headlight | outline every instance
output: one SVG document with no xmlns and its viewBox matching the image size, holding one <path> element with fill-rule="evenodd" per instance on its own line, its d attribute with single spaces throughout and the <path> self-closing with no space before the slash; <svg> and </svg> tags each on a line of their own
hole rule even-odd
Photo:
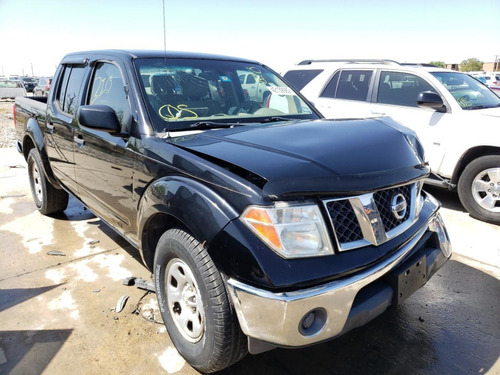
<svg viewBox="0 0 500 375">
<path fill-rule="evenodd" d="M 270 207 L 251 206 L 245 210 L 241 218 L 244 223 L 262 240 L 281 257 L 288 258 L 313 257 L 333 254 L 333 249 L 323 220 L 319 209 L 317 205 L 296 205 L 283 203 Z"/>
</svg>

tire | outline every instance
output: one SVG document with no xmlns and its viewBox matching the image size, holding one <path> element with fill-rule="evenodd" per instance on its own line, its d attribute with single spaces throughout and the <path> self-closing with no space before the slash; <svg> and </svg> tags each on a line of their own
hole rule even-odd
<svg viewBox="0 0 500 375">
<path fill-rule="evenodd" d="M 480 220 L 496 224 L 500 224 L 500 155 L 490 155 L 475 159 L 467 165 L 458 182 L 458 192 L 460 200 L 465 209 L 474 217 Z"/>
<path fill-rule="evenodd" d="M 53 187 L 47 179 L 44 173 L 40 156 L 36 149 L 31 149 L 27 159 L 29 179 L 33 199 L 38 210 L 45 215 L 49 215 L 59 213 L 63 211 L 67 208 L 69 197 L 68 193 L 64 190 Z"/>
<path fill-rule="evenodd" d="M 236 315 L 229 300 L 221 275 L 207 252 L 201 244 L 189 234 L 179 229 L 172 229 L 165 232 L 160 239 L 155 253 L 154 270 L 156 293 L 162 317 L 172 342 L 180 354 L 193 367 L 202 373 L 212 373 L 223 369 L 242 359 L 247 353 L 247 341 L 239 326 Z"/>
</svg>

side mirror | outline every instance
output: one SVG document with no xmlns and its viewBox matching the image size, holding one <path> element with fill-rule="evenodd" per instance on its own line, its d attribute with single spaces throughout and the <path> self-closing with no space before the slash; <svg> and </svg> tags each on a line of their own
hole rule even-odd
<svg viewBox="0 0 500 375">
<path fill-rule="evenodd" d="M 446 107 L 440 95 L 434 92 L 430 91 L 425 91 L 419 93 L 417 97 L 417 106 L 423 108 L 431 108 L 439 112 L 446 112 Z"/>
<path fill-rule="evenodd" d="M 115 111 L 111 107 L 104 105 L 84 105 L 79 108 L 77 114 L 77 118 L 80 124 L 87 127 L 106 131 L 111 132 L 121 132 L 121 125 L 117 117 Z"/>
</svg>

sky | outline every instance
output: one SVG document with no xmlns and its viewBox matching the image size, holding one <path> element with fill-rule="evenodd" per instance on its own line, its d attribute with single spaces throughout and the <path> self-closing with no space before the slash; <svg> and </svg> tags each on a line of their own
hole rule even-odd
<svg viewBox="0 0 500 375">
<path fill-rule="evenodd" d="M 477 58 L 484 62 L 494 62 L 497 57 L 500 61 L 500 0 L 372 0 L 254 0 L 250 1 L 230 0 L 192 0 L 188 1 L 154 0 L 0 0 L 0 75 L 53 75 L 59 62 L 65 54 L 76 51 L 100 49 L 163 49 L 212 53 L 247 58 L 259 61 L 280 72 L 304 59 L 373 58 L 391 59 L 402 62 L 419 62 L 442 61 L 446 63 L 458 63 L 469 58 Z"/>
</svg>

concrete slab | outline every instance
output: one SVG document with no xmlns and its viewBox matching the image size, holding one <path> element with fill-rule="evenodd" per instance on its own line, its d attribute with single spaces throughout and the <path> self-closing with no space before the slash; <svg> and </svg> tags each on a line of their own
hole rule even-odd
<svg viewBox="0 0 500 375">
<path fill-rule="evenodd" d="M 500 226 L 483 222 L 473 218 L 466 212 L 455 193 L 434 188 L 426 187 L 429 192 L 442 202 L 443 206 L 441 212 L 449 233 L 453 246 L 454 254 L 457 259 L 460 258 L 464 262 L 473 263 L 475 267 L 491 274 L 500 280 Z"/>
</svg>

